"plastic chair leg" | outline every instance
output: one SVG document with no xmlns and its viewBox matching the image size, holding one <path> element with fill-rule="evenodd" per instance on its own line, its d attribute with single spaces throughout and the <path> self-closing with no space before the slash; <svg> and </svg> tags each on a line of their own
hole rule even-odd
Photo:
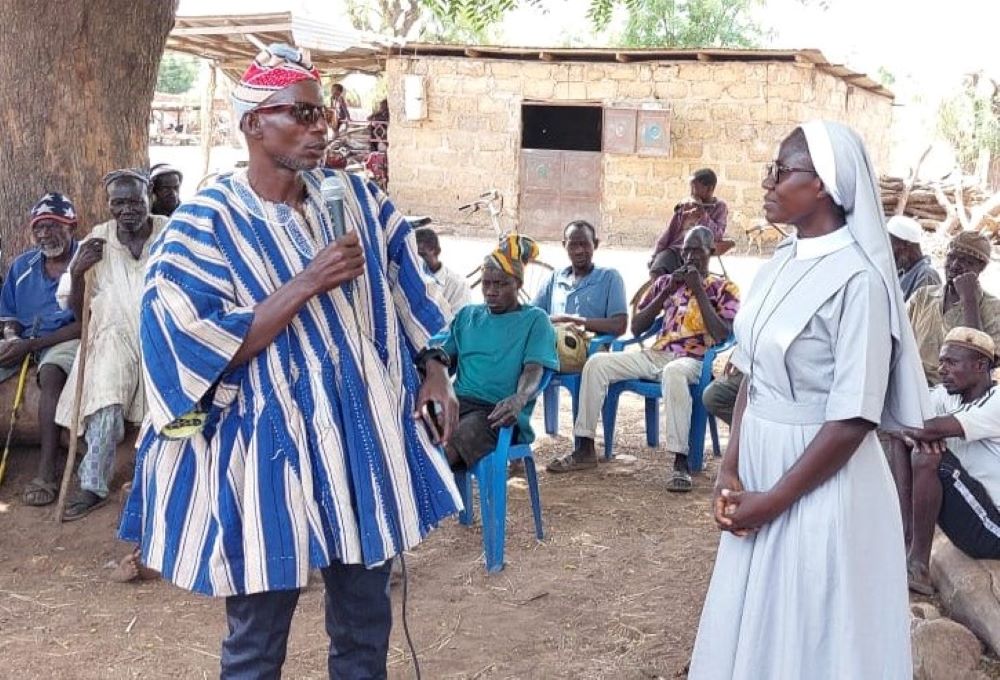
<svg viewBox="0 0 1000 680">
<path fill-rule="evenodd" d="M 559 386 L 550 384 L 545 389 L 542 396 L 544 421 L 545 432 L 549 435 L 555 435 L 558 431 L 559 399 Z"/>
<path fill-rule="evenodd" d="M 499 571 L 503 568 L 504 545 L 505 539 L 507 463 L 507 453 L 497 451 L 481 460 L 476 466 L 479 485 L 484 549 L 487 572 L 492 573 Z"/>
<path fill-rule="evenodd" d="M 526 477 L 528 485 L 535 527 L 535 533 L 538 540 L 542 540 L 544 536 L 541 511 L 541 504 L 535 462 L 531 455 L 522 458 L 524 464 Z"/>
<path fill-rule="evenodd" d="M 602 417 L 604 436 L 604 451 L 605 459 L 610 460 L 614 455 L 613 449 L 615 429 L 620 391 L 610 387 L 605 398 L 604 404 L 602 408 Z"/>
<path fill-rule="evenodd" d="M 459 523 L 465 526 L 471 526 L 474 519 L 474 512 L 472 496 L 472 476 L 471 471 L 465 471 L 455 473 L 456 484 L 460 493 L 461 498 L 464 508 L 459 514 Z"/>
<path fill-rule="evenodd" d="M 650 397 L 645 398 L 645 417 L 647 446 L 654 448 L 658 447 L 659 441 L 659 399 Z"/>
<path fill-rule="evenodd" d="M 705 433 L 707 422 L 707 411 L 696 401 L 693 406 L 689 437 L 688 465 L 691 472 L 698 472 L 702 470 L 704 462 Z"/>
</svg>

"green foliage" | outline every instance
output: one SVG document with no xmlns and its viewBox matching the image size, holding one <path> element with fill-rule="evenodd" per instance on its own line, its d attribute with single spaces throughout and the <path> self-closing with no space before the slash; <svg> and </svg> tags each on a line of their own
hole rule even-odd
<svg viewBox="0 0 1000 680">
<path fill-rule="evenodd" d="M 675 47 L 682 48 L 705 47 L 721 47 L 750 48 L 759 46 L 766 33 L 752 18 L 752 10 L 763 4 L 763 0 L 645 0 L 629 4 L 627 25 L 618 44 L 629 47 Z"/>
<path fill-rule="evenodd" d="M 885 87 L 892 87 L 896 81 L 895 75 L 884 66 L 879 66 L 876 72 L 875 79 Z"/>
<path fill-rule="evenodd" d="M 970 76 L 958 94 L 942 102 L 938 110 L 937 130 L 953 145 L 963 170 L 970 172 L 974 170 L 980 151 L 986 149 L 995 157 L 1000 157 L 1000 88 L 983 74 Z"/>
<path fill-rule="evenodd" d="M 160 63 L 155 91 L 172 94 L 182 94 L 190 90 L 197 77 L 199 66 L 197 58 L 189 55 L 171 52 L 165 52 Z"/>
</svg>

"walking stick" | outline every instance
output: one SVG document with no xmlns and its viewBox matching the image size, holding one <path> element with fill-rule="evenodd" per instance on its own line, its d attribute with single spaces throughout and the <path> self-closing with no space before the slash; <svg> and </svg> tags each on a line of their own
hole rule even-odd
<svg viewBox="0 0 1000 680">
<path fill-rule="evenodd" d="M 77 381 L 76 381 L 67 461 L 61 483 L 60 491 L 55 512 L 57 521 L 62 524 L 67 493 L 75 462 L 78 445 L 83 389 L 89 341 L 90 303 L 92 287 L 92 271 L 88 271 L 85 275 L 85 283 L 81 319 L 81 339 L 79 347 Z"/>
<path fill-rule="evenodd" d="M 2 485 L 6 469 L 9 452 L 18 413 L 23 401 L 24 394 L 27 376 L 29 369 L 31 354 L 29 353 L 25 355 L 21 365 L 8 431 L 2 456 L 0 459 L 0 485 Z"/>
</svg>

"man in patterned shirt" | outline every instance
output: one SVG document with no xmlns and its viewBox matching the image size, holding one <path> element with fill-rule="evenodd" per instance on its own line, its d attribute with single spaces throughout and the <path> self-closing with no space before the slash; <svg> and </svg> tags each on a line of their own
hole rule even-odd
<svg viewBox="0 0 1000 680">
<path fill-rule="evenodd" d="M 597 420 L 610 383 L 630 379 L 660 380 L 662 387 L 667 450 L 674 455 L 674 472 L 667 488 L 671 491 L 691 491 L 692 485 L 687 459 L 692 402 L 688 386 L 699 379 L 703 357 L 708 347 L 725 339 L 731 332 L 731 325 L 739 307 L 738 289 L 732 282 L 708 273 L 708 263 L 714 247 L 714 235 L 710 229 L 699 225 L 690 230 L 684 240 L 682 252 L 683 266 L 670 274 L 659 277 L 641 302 L 631 324 L 633 335 L 639 335 L 648 330 L 662 313 L 662 327 L 652 348 L 636 352 L 598 354 L 588 360 L 582 373 L 579 410 L 574 429 L 578 444 L 574 451 L 552 461 L 547 468 L 552 473 L 568 472 L 596 467 L 597 459 L 594 443 Z"/>
</svg>

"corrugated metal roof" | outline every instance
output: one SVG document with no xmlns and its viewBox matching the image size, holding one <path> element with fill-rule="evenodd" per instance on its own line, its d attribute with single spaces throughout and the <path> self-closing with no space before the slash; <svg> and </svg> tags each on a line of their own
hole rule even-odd
<svg viewBox="0 0 1000 680">
<path fill-rule="evenodd" d="M 723 61 L 757 62 L 764 61 L 777 61 L 807 63 L 852 85 L 891 99 L 895 95 L 878 82 L 843 65 L 830 63 L 819 50 L 811 49 L 792 50 L 707 48 L 698 49 L 642 48 L 562 48 L 452 45 L 422 43 L 409 43 L 391 48 L 392 54 L 402 56 L 453 57 L 476 59 L 539 60 L 550 62 L 615 62 L 624 63 L 660 61 L 700 61 L 704 62 Z"/>
<path fill-rule="evenodd" d="M 177 16 L 174 28 L 168 37 L 166 48 L 211 60 L 231 75 L 239 76 L 260 49 L 246 36 L 251 35 L 264 44 L 284 42 L 308 49 L 314 64 L 321 72 L 337 74 L 348 72 L 380 73 L 383 69 L 388 47 L 393 43 L 383 37 L 333 25 L 288 12 L 281 13 L 204 16 Z"/>
</svg>

